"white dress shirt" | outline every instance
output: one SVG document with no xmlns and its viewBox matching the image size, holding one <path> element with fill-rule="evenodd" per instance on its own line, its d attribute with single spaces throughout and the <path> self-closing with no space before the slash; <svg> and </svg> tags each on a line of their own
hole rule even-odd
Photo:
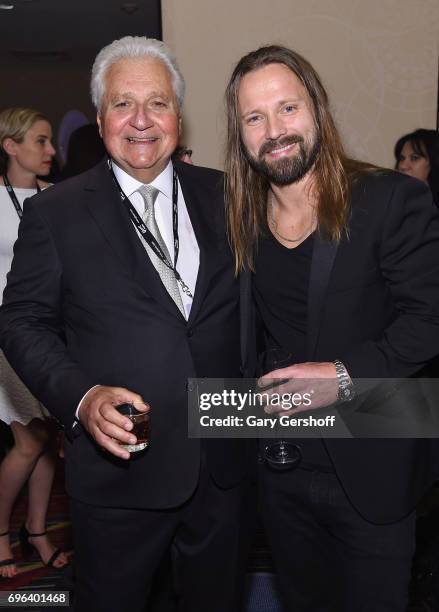
<svg viewBox="0 0 439 612">
<path fill-rule="evenodd" d="M 189 288 L 193 296 L 194 295 L 199 266 L 199 249 L 186 206 L 180 184 L 178 182 L 178 218 L 179 252 L 177 264 L 177 270 L 184 282 Z M 159 193 L 155 201 L 155 214 L 158 227 L 162 237 L 168 249 L 171 259 L 174 264 L 174 252 L 172 206 L 173 176 L 173 167 L 170 160 L 165 169 L 149 184 L 157 189 Z M 122 190 L 136 209 L 141 217 L 145 210 L 144 201 L 138 190 L 143 184 L 123 170 L 113 161 L 113 171 Z M 178 286 L 184 307 L 186 318 L 188 320 L 192 304 L 192 298 L 183 292 L 180 282 Z M 139 234 L 140 240 L 144 239 Z"/>
</svg>

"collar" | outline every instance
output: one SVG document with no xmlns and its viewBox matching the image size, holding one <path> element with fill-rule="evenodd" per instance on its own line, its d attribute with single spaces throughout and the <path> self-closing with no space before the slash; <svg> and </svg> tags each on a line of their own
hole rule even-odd
<svg viewBox="0 0 439 612">
<path fill-rule="evenodd" d="M 122 190 L 128 198 L 129 197 L 140 188 L 143 184 L 121 168 L 112 159 L 112 167 L 117 180 Z M 171 159 L 164 170 L 149 184 L 153 186 L 169 199 L 172 199 L 173 179 L 173 167 Z"/>
</svg>

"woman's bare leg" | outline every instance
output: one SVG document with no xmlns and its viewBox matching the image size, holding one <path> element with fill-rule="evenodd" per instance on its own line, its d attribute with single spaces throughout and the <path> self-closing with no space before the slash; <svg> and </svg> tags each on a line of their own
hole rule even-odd
<svg viewBox="0 0 439 612">
<path fill-rule="evenodd" d="M 11 423 L 11 428 L 14 438 L 14 445 L 0 464 L 0 489 L 2 493 L 0 497 L 0 533 L 8 532 L 12 508 L 19 493 L 34 468 L 39 457 L 43 451 L 46 441 L 42 430 L 43 421 L 35 419 L 25 426 L 17 422 Z M 0 540 L 0 561 L 12 557 L 8 536 L 2 536 Z M 11 577 L 16 574 L 16 567 L 14 563 L 0 568 L 0 576 Z"/>
<path fill-rule="evenodd" d="M 16 499 L 25 482 L 29 479 L 29 497 L 28 518 L 25 524 L 31 533 L 40 533 L 44 531 L 48 504 L 54 475 L 55 461 L 50 439 L 54 434 L 51 424 L 40 419 L 33 419 L 27 426 L 16 422 L 11 423 L 11 428 L 14 438 L 14 445 L 0 465 L 0 489 L 2 493 L 0 497 L 0 533 L 8 531 L 11 513 Z M 30 543 L 35 545 L 43 561 L 47 562 L 56 549 L 46 535 L 38 538 L 30 538 Z M 0 561 L 12 557 L 8 536 L 2 536 L 0 540 Z M 7 577 L 13 577 L 18 572 L 14 563 L 0 567 L 0 576 Z M 65 555 L 61 554 L 55 562 L 55 567 L 61 567 L 67 563 Z"/>
<path fill-rule="evenodd" d="M 55 471 L 56 459 L 56 431 L 52 429 L 48 431 L 50 440 L 44 453 L 40 455 L 30 476 L 28 488 L 29 497 L 28 512 L 26 527 L 30 533 L 40 533 L 45 532 L 47 512 Z M 36 538 L 29 538 L 30 543 L 36 547 L 42 560 L 46 563 L 57 549 L 51 542 L 48 536 L 41 536 Z M 65 554 L 61 553 L 54 562 L 54 566 L 60 568 L 67 564 L 68 560 Z"/>
</svg>

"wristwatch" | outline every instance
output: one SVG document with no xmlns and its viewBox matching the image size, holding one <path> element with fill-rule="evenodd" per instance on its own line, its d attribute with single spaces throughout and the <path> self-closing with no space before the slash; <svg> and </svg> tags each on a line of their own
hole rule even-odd
<svg viewBox="0 0 439 612">
<path fill-rule="evenodd" d="M 354 385 L 343 363 L 337 359 L 333 361 L 336 369 L 336 373 L 338 381 L 338 393 L 337 400 L 344 402 L 353 400 L 356 394 Z"/>
</svg>

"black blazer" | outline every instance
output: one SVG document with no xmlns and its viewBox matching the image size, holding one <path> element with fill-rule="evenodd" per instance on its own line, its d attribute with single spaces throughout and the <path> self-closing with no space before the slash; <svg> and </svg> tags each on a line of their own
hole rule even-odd
<svg viewBox="0 0 439 612">
<path fill-rule="evenodd" d="M 186 322 L 163 286 L 138 237 L 103 162 L 90 171 L 53 187 L 26 202 L 0 317 L 0 343 L 9 361 L 31 391 L 65 427 L 68 438 L 66 445 L 66 481 L 68 493 L 85 503 L 127 507 L 165 508 L 177 506 L 189 498 L 197 484 L 200 461 L 200 440 L 187 438 L 187 378 L 192 377 L 240 377 L 238 282 L 233 275 L 232 259 L 225 232 L 222 175 L 216 171 L 183 164 L 176 165 L 184 197 L 200 249 L 200 266 L 191 314 Z M 72 427 L 75 411 L 82 396 L 94 384 L 123 386 L 140 394 L 151 406 L 151 445 L 146 452 L 125 462 L 101 451 L 81 426 Z M 238 441 L 213 440 L 205 443 L 208 467 L 219 486 L 231 487 L 242 479 L 246 471 L 245 446 Z"/>
<path fill-rule="evenodd" d="M 353 187 L 348 237 L 344 237 L 338 245 L 316 236 L 311 266 L 308 300 L 307 341 L 309 361 L 342 360 L 352 377 L 395 378 L 412 376 L 427 362 L 439 353 L 439 219 L 429 191 L 421 182 L 390 171 L 366 175 L 357 181 Z M 325 439 L 325 444 L 338 476 L 353 504 L 366 519 L 379 523 L 395 520 L 411 511 L 421 495 L 438 474 L 437 440 L 416 439 Z M 245 273 L 241 280 L 242 351 L 246 377 L 253 375 L 256 355 L 255 314 L 251 302 L 251 275 Z"/>
</svg>

